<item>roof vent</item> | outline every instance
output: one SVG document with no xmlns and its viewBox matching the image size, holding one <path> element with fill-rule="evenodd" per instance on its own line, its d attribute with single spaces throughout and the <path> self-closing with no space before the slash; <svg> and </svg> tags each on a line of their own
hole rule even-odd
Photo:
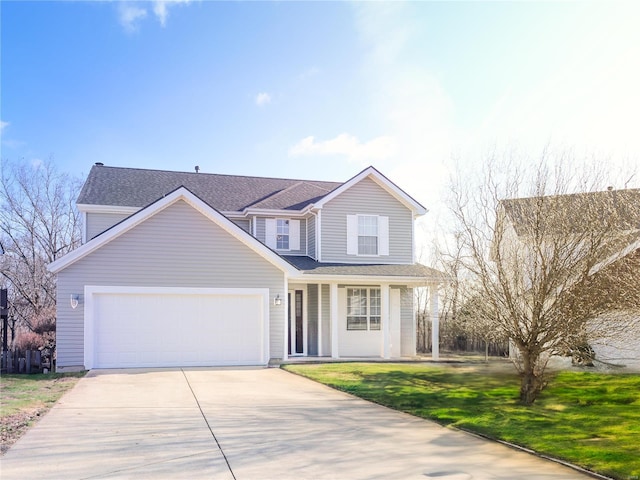
<svg viewBox="0 0 640 480">
<path fill-rule="evenodd" d="M 196 165 L 195 168 L 195 172 L 198 173 L 199 173 L 200 167 Z"/>
<path fill-rule="evenodd" d="M 609 191 L 613 191 L 613 186 L 608 186 L 607 189 Z"/>
<path fill-rule="evenodd" d="M 95 166 L 104 166 L 104 163 L 100 162 L 95 162 Z"/>
</svg>

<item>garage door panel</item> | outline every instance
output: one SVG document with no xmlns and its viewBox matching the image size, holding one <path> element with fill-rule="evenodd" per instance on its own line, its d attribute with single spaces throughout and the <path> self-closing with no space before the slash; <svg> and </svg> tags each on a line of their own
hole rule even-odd
<svg viewBox="0 0 640 480">
<path fill-rule="evenodd" d="M 94 368 L 196 366 L 233 365 L 265 364 L 265 294 L 208 294 L 122 293 L 93 293 L 93 304 Z"/>
</svg>

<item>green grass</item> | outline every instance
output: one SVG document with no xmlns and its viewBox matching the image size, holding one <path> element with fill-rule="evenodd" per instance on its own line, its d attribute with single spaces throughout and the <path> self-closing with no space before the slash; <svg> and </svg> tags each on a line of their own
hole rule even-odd
<svg viewBox="0 0 640 480">
<path fill-rule="evenodd" d="M 52 406 L 65 392 L 75 385 L 78 379 L 85 375 L 85 371 L 80 373 L 62 374 L 7 375 L 1 375 L 0 380 L 0 417 L 6 417 L 27 409 L 33 409 Z"/>
<path fill-rule="evenodd" d="M 332 363 L 326 364 L 286 365 L 285 369 L 374 402 L 418 416 L 523 446 L 552 457 L 562 459 L 596 472 L 622 480 L 640 477 L 640 374 L 603 374 L 587 372 L 561 372 L 552 374 L 550 383 L 532 407 L 525 407 L 518 403 L 519 379 L 516 373 L 484 367 L 465 367 L 395 364 Z"/>
<path fill-rule="evenodd" d="M 64 393 L 73 387 L 86 372 L 79 373 L 59 374 L 11 375 L 0 375 L 0 454 L 4 454 L 17 439 L 26 432 L 33 423 L 50 409 Z"/>
</svg>

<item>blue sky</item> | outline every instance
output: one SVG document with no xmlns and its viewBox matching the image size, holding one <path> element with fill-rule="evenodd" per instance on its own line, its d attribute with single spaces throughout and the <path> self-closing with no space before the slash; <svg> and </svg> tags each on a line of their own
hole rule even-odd
<svg viewBox="0 0 640 480">
<path fill-rule="evenodd" d="M 640 164 L 640 2 L 223 2 L 186 0 L 161 2 L 71 1 L 1 2 L 1 84 L 2 158 L 34 163 L 52 156 L 60 169 L 79 176 L 86 174 L 95 161 L 109 165 L 191 171 L 196 164 L 205 172 L 333 180 L 346 180 L 368 165 L 374 165 L 429 208 L 438 203 L 455 157 L 467 165 L 477 164 L 491 147 L 517 148 L 534 155 L 547 143 L 578 152 L 599 155 L 616 165 Z"/>
</svg>

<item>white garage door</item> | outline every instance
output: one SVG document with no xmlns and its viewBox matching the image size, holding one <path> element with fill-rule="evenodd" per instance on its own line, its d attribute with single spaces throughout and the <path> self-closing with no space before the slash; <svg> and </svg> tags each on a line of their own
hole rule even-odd
<svg viewBox="0 0 640 480">
<path fill-rule="evenodd" d="M 166 367 L 265 364 L 267 351 L 268 293 L 262 289 L 229 290 L 225 289 L 180 289 L 126 288 L 111 287 L 104 289 L 87 287 L 88 291 L 85 297 L 91 299 L 88 305 L 85 345 L 85 367 L 90 368 Z"/>
</svg>

